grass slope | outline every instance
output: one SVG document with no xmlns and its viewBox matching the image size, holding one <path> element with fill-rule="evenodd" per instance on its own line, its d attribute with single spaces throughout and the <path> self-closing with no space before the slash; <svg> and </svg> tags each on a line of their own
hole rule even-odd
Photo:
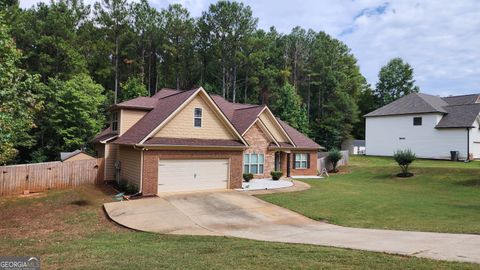
<svg viewBox="0 0 480 270">
<path fill-rule="evenodd" d="M 178 236 L 136 232 L 115 225 L 106 218 L 101 207 L 103 203 L 111 200 L 111 191 L 90 186 L 85 186 L 74 190 L 54 191 L 48 192 L 43 198 L 0 198 L 0 255 L 37 255 L 41 257 L 43 269 L 223 269 L 445 269 L 478 269 L 478 265 L 461 263 L 437 261 L 369 252 L 315 246 L 264 242 L 223 237 Z"/>
<path fill-rule="evenodd" d="M 313 187 L 303 192 L 265 195 L 260 198 L 295 211 L 317 220 L 325 220 L 332 223 L 347 226 L 356 227 L 460 233 L 480 233 L 480 162 L 463 163 L 459 162 L 424 160 L 418 160 L 413 163 L 411 170 L 416 176 L 409 178 L 398 178 L 394 176 L 401 170 L 391 158 L 353 156 L 351 160 L 350 166 L 342 168 L 343 173 L 332 175 L 328 179 L 316 180 L 304 180 Z"/>
</svg>

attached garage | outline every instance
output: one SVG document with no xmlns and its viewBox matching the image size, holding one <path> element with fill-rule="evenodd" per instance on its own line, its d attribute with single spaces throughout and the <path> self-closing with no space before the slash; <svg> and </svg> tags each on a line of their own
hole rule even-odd
<svg viewBox="0 0 480 270">
<path fill-rule="evenodd" d="M 229 159 L 160 159 L 158 163 L 158 193 L 171 192 L 183 192 L 203 190 L 224 189 L 228 188 L 229 176 Z"/>
</svg>

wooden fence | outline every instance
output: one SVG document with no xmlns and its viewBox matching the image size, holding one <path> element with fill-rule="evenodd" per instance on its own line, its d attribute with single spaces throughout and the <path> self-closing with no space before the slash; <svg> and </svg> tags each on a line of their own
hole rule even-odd
<svg viewBox="0 0 480 270">
<path fill-rule="evenodd" d="M 0 166 L 0 196 L 9 195 L 22 194 L 26 189 L 30 192 L 38 192 L 53 189 L 69 188 L 89 183 L 93 184 L 102 182 L 104 175 L 104 158 L 94 159 L 62 162 L 52 162 L 4 166 Z"/>
<path fill-rule="evenodd" d="M 327 170 L 329 170 L 333 169 L 330 162 L 327 161 L 327 157 L 325 157 L 329 154 L 327 152 L 323 152 L 319 154 L 319 158 L 317 160 L 317 167 L 319 172 L 320 172 L 324 169 L 322 168 L 327 168 Z M 340 166 L 347 165 L 349 160 L 349 151 L 347 150 L 343 150 L 345 151 L 340 151 L 342 154 L 342 158 L 337 164 L 337 166 Z"/>
</svg>

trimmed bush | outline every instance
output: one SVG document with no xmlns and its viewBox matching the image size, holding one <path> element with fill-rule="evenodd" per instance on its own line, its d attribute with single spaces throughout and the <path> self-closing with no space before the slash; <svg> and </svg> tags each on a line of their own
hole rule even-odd
<svg viewBox="0 0 480 270">
<path fill-rule="evenodd" d="M 408 172 L 408 169 L 411 163 L 415 160 L 416 160 L 416 155 L 409 149 L 405 150 L 398 150 L 395 152 L 393 157 L 400 167 L 402 171 L 402 172 L 396 175 L 399 177 L 409 177 L 413 176 L 413 173 Z"/>
<path fill-rule="evenodd" d="M 327 159 L 332 165 L 333 169 L 331 171 L 335 173 L 338 172 L 337 168 L 338 160 L 339 162 L 342 158 L 342 153 L 337 149 L 333 148 L 328 152 Z"/>
<path fill-rule="evenodd" d="M 125 180 L 121 180 L 118 186 L 121 191 L 128 195 L 130 195 L 134 194 L 138 192 L 138 188 L 136 185 L 129 182 Z"/>
<path fill-rule="evenodd" d="M 246 181 L 244 182 L 249 182 L 254 177 L 252 173 L 243 173 L 243 179 Z"/>
<path fill-rule="evenodd" d="M 271 174 L 272 180 L 278 180 L 282 177 L 283 173 L 282 171 L 271 171 L 270 176 Z"/>
</svg>

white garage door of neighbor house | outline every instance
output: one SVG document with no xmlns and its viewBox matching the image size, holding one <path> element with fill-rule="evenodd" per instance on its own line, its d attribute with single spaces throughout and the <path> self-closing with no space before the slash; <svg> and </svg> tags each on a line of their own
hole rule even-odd
<svg viewBox="0 0 480 270">
<path fill-rule="evenodd" d="M 228 159 L 197 159 L 193 160 L 159 160 L 158 177 L 158 193 L 167 192 L 176 192 L 202 190 L 215 189 L 223 189 L 227 188 L 228 180 Z"/>
</svg>

